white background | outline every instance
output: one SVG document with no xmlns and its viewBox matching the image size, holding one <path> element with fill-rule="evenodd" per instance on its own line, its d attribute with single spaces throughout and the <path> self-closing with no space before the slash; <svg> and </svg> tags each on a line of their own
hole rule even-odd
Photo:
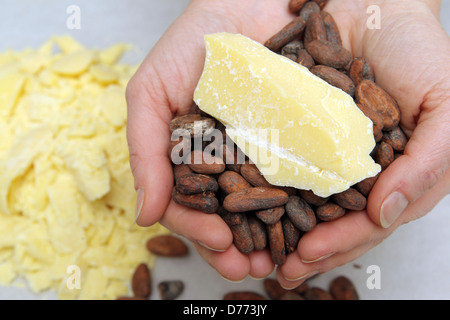
<svg viewBox="0 0 450 320">
<path fill-rule="evenodd" d="M 88 0 L 0 0 L 0 50 L 4 51 L 8 48 L 22 49 L 28 47 L 37 47 L 53 35 L 70 34 L 89 47 L 103 48 L 117 42 L 133 43 L 138 49 L 125 56 L 126 62 L 139 63 L 167 28 L 186 7 L 189 0 Z M 358 259 L 345 266 L 333 270 L 312 280 L 311 285 L 327 288 L 330 281 L 338 275 L 346 275 L 355 283 L 362 299 L 450 299 L 450 197 L 446 196 L 436 208 L 424 218 L 401 227 L 387 240 Z M 248 278 L 239 283 L 231 283 L 222 278 L 198 256 L 192 246 L 190 256 L 185 258 L 158 258 L 153 273 L 153 290 L 152 299 L 160 299 L 156 287 L 157 283 L 163 280 L 180 279 L 185 282 L 185 290 L 179 299 L 221 299 L 225 293 L 234 290 L 251 290 L 264 293 L 263 281 Z M 55 297 L 53 293 L 47 292 L 37 296 L 26 289 L 0 287 L 0 299 L 51 299 Z M 77 4 L 81 10 L 81 30 L 68 30 L 66 26 L 67 6 Z M 378 265 L 381 270 L 381 290 L 369 290 L 366 285 L 369 274 L 365 271 L 369 265 Z M 442 0 L 441 20 L 448 33 L 450 33 L 450 0 Z"/>
</svg>

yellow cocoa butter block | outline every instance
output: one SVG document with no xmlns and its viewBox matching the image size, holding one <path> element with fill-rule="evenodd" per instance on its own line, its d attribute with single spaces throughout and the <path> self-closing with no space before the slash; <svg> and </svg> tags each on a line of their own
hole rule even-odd
<svg viewBox="0 0 450 320">
<path fill-rule="evenodd" d="M 309 189 L 319 196 L 326 196 L 343 191 L 352 185 L 368 177 L 375 176 L 380 170 L 380 166 L 373 161 L 370 154 L 375 145 L 372 122 L 359 109 L 349 95 L 314 75 L 305 67 L 271 51 L 259 43 L 239 34 L 217 33 L 205 36 L 206 52 L 205 66 L 200 80 L 194 93 L 194 100 L 200 109 L 222 122 L 226 127 L 227 134 L 256 165 L 270 183 L 281 186 L 290 186 L 302 189 Z"/>
</svg>

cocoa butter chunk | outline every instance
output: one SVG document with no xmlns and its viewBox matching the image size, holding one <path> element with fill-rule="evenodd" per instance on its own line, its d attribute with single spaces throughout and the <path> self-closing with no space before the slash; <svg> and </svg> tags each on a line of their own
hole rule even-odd
<svg viewBox="0 0 450 320">
<path fill-rule="evenodd" d="M 229 194 L 225 198 L 223 202 L 223 206 L 227 211 L 234 212 L 243 212 L 260 210 L 272 208 L 284 205 L 288 200 L 288 194 L 281 190 L 275 188 L 257 187 L 253 187 Z"/>
<path fill-rule="evenodd" d="M 294 187 L 300 189 L 313 190 L 315 194 L 324 197 L 344 190 L 367 177 L 376 175 L 381 169 L 369 155 L 375 146 L 372 121 L 359 110 L 351 96 L 314 75 L 306 68 L 293 61 L 271 51 L 259 43 L 242 35 L 225 33 L 217 33 L 205 36 L 206 46 L 206 58 L 203 73 L 194 93 L 194 100 L 200 109 L 217 119 L 226 126 L 226 133 L 240 149 L 256 166 L 270 185 Z M 344 57 L 343 66 L 347 65 L 351 59 L 347 59 L 348 52 L 337 44 L 325 41 L 324 48 L 331 51 L 331 56 L 336 54 L 338 59 Z M 316 42 L 325 40 L 313 40 L 307 46 Z"/>
</svg>

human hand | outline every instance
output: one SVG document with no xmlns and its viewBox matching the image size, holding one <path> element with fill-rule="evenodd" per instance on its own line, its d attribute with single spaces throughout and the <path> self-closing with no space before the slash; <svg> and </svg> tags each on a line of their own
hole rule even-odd
<svg viewBox="0 0 450 320">
<path fill-rule="evenodd" d="M 170 136 L 168 124 L 174 115 L 187 113 L 192 104 L 192 94 L 202 71 L 204 59 L 203 34 L 221 31 L 239 32 L 262 43 L 293 19 L 287 11 L 287 1 L 234 1 L 222 2 L 197 0 L 192 2 L 184 14 L 176 21 L 146 58 L 128 87 L 127 96 L 129 108 L 128 133 L 130 148 L 130 160 L 137 188 L 144 190 L 144 198 L 139 191 L 138 209 L 143 198 L 142 210 L 136 222 L 141 225 L 150 225 L 158 221 L 173 231 L 193 241 L 202 257 L 229 280 L 239 280 L 248 275 L 258 278 L 264 277 L 271 273 L 274 266 L 267 251 L 254 252 L 248 256 L 241 254 L 232 244 L 232 237 L 227 225 L 216 215 L 209 215 L 183 207 L 170 200 L 173 182 L 171 166 L 167 153 Z M 350 261 L 368 250 L 390 234 L 398 225 L 428 212 L 448 191 L 448 176 L 444 176 L 449 158 L 443 126 L 445 115 L 445 97 L 433 90 L 440 88 L 429 84 L 442 82 L 441 92 L 446 93 L 445 79 L 434 82 L 433 71 L 423 82 L 422 91 L 415 88 L 428 64 L 418 65 L 423 68 L 407 70 L 408 77 L 403 78 L 396 64 L 405 60 L 401 46 L 388 46 L 389 41 L 397 39 L 416 45 L 426 40 L 438 45 L 448 42 L 441 32 L 430 31 L 437 39 L 432 41 L 426 37 L 408 34 L 403 38 L 405 30 L 379 36 L 385 23 L 383 15 L 382 29 L 370 33 L 365 26 L 367 6 L 355 1 L 335 1 L 331 0 L 326 8 L 334 17 L 340 27 L 345 47 L 352 50 L 354 56 L 364 56 L 374 67 L 378 83 L 389 91 L 398 101 L 403 112 L 402 125 L 409 134 L 416 128 L 407 149 L 406 158 L 394 162 L 402 179 L 401 189 L 411 201 L 430 188 L 432 184 L 422 187 L 413 176 L 405 181 L 404 169 L 411 161 L 426 162 L 425 172 L 432 172 L 437 184 L 418 201 L 411 205 L 397 222 L 388 229 L 379 228 L 379 210 L 382 201 L 390 190 L 395 190 L 399 183 L 387 174 L 383 174 L 374 188 L 368 203 L 369 218 L 365 212 L 353 212 L 335 222 L 322 224 L 302 238 L 297 252 L 290 255 L 285 265 L 278 269 L 278 279 L 285 287 L 294 287 L 303 280 L 289 281 L 285 279 L 297 279 L 316 270 L 323 272 Z M 432 152 L 422 153 L 422 142 L 429 133 L 423 123 L 436 126 L 431 119 L 441 123 L 442 131 L 437 133 L 439 139 L 432 137 Z M 434 154 L 445 154 L 443 171 L 435 173 L 427 158 L 443 161 L 441 157 L 430 157 Z M 421 18 L 435 30 L 438 26 L 432 13 L 428 12 Z M 416 15 L 427 8 L 418 3 L 409 8 L 411 13 Z M 333 256 L 315 263 L 305 263 L 301 260 L 312 261 L 334 252 Z M 414 95 L 401 96 L 404 89 L 413 88 Z M 442 58 L 436 58 L 442 65 L 447 51 L 442 51 Z M 390 23 L 396 23 L 394 18 L 386 20 Z M 420 188 L 422 192 L 413 191 L 414 187 Z M 430 58 L 423 49 L 424 58 Z M 380 3 L 382 13 L 386 7 Z M 441 68 L 438 74 L 447 72 Z M 342 241 L 335 241 L 337 235 Z M 444 107 L 432 108 L 440 104 Z M 150 136 L 153 141 L 147 144 Z M 389 53 L 389 59 L 383 56 Z M 439 33 L 444 40 L 439 40 Z M 383 184 L 387 182 L 390 189 Z"/>
</svg>

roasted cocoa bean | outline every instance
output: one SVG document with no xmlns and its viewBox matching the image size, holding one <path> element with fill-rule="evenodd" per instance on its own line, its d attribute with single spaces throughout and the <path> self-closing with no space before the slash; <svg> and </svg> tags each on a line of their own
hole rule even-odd
<svg viewBox="0 0 450 320">
<path fill-rule="evenodd" d="M 210 176 L 201 174 L 191 173 L 190 174 L 186 174 L 181 177 L 177 179 L 175 187 L 178 192 L 188 195 L 192 194 L 208 192 L 212 192 L 214 193 L 218 191 L 219 187 L 218 183 L 216 179 Z"/>
<path fill-rule="evenodd" d="M 377 176 L 367 178 L 359 182 L 355 185 L 355 188 L 362 194 L 366 197 L 368 197 L 368 196 L 379 176 L 379 174 L 375 175 Z"/>
<path fill-rule="evenodd" d="M 338 88 L 342 90 L 351 96 L 354 96 L 355 90 L 355 86 L 352 80 L 345 74 L 333 68 L 327 66 L 321 65 L 317 65 L 309 69 L 312 73 L 324 80 L 331 85 Z"/>
<path fill-rule="evenodd" d="M 320 12 L 320 7 L 316 2 L 312 1 L 307 1 L 309 2 L 305 3 L 299 13 L 299 17 L 303 18 L 306 24 L 309 18 L 311 13 L 316 12 Z"/>
<path fill-rule="evenodd" d="M 175 182 L 182 176 L 186 174 L 191 174 L 192 172 L 192 171 L 187 164 L 181 163 L 183 164 L 175 165 L 174 164 L 173 170 L 174 176 L 174 180 Z"/>
<path fill-rule="evenodd" d="M 240 174 L 233 171 L 225 171 L 220 175 L 218 179 L 218 183 L 221 189 L 227 194 L 229 194 L 235 192 L 252 187 L 248 182 L 248 181 L 243 178 Z"/>
<path fill-rule="evenodd" d="M 340 206 L 332 202 L 328 202 L 316 208 L 316 212 L 317 218 L 321 220 L 322 221 L 332 221 L 337 219 L 341 217 L 345 214 L 346 210 Z"/>
<path fill-rule="evenodd" d="M 309 69 L 313 67 L 315 64 L 314 60 L 311 56 L 306 49 L 301 49 L 299 52 L 297 62 L 298 63 L 305 67 Z"/>
<path fill-rule="evenodd" d="M 322 10 L 328 2 L 328 0 L 312 0 L 315 2 L 319 5 L 320 9 Z"/>
<path fill-rule="evenodd" d="M 223 296 L 223 300 L 266 300 L 268 299 L 264 296 L 256 292 L 250 291 L 233 291 L 228 293 Z"/>
<path fill-rule="evenodd" d="M 286 212 L 295 227 L 304 232 L 312 230 L 316 224 L 316 217 L 313 210 L 306 201 L 298 196 L 290 196 L 288 201 L 285 206 Z"/>
<path fill-rule="evenodd" d="M 221 158 L 213 156 L 200 150 L 195 150 L 191 152 L 190 159 L 188 165 L 192 171 L 199 173 L 206 174 L 218 174 L 223 172 L 226 168 L 225 164 Z"/>
<path fill-rule="evenodd" d="M 355 92 L 355 98 L 356 102 L 364 105 L 377 112 L 381 115 L 383 122 L 383 130 L 390 130 L 397 126 L 400 120 L 400 110 L 395 100 L 383 89 L 372 81 L 365 79 L 360 82 L 357 86 Z"/>
<path fill-rule="evenodd" d="M 407 137 L 399 126 L 397 126 L 392 129 L 388 131 L 383 133 L 382 141 L 388 144 L 392 147 L 394 151 L 399 152 L 403 152 L 407 143 Z"/>
<path fill-rule="evenodd" d="M 298 14 L 308 0 L 290 0 L 289 5 L 288 3 L 288 8 L 290 12 L 294 14 Z"/>
<path fill-rule="evenodd" d="M 226 196 L 223 203 L 224 208 L 228 211 L 233 212 L 241 212 L 261 210 L 275 207 L 283 205 L 288 201 L 288 196 L 286 192 L 275 188 L 255 187 L 234 192 Z"/>
<path fill-rule="evenodd" d="M 287 215 L 284 215 L 281 219 L 284 238 L 285 240 L 285 244 L 286 254 L 288 254 L 296 250 L 299 241 L 301 236 L 301 232 L 294 225 L 290 219 Z"/>
<path fill-rule="evenodd" d="M 261 210 L 255 212 L 256 217 L 266 224 L 273 224 L 280 220 L 280 219 L 283 215 L 285 213 L 285 209 L 284 206 L 280 206 L 278 207 L 277 207 Z"/>
<path fill-rule="evenodd" d="M 299 195 L 311 205 L 318 206 L 322 205 L 328 201 L 329 197 L 322 197 L 315 195 L 313 191 L 309 190 L 303 190 L 299 189 L 298 192 Z"/>
<path fill-rule="evenodd" d="M 360 57 L 356 57 L 352 62 L 349 71 L 349 75 L 355 84 L 356 85 L 358 85 L 361 81 L 365 80 L 369 80 L 374 82 L 375 80 L 373 69 L 371 67 L 364 58 Z"/>
<path fill-rule="evenodd" d="M 150 271 L 146 263 L 140 263 L 135 270 L 132 277 L 131 286 L 132 291 L 134 296 L 140 298 L 148 299 L 151 294 L 151 276 Z"/>
<path fill-rule="evenodd" d="M 286 252 L 284 242 L 284 238 L 281 221 L 276 222 L 278 223 L 266 225 L 270 251 L 272 260 L 276 265 L 283 265 L 286 260 Z"/>
<path fill-rule="evenodd" d="M 154 254 L 159 256 L 174 257 L 179 257 L 186 256 L 189 250 L 186 244 L 179 238 L 172 235 L 160 235 L 151 238 L 147 241 L 146 246 L 147 250 Z"/>
<path fill-rule="evenodd" d="M 320 12 L 312 12 L 309 16 L 306 25 L 303 38 L 304 44 L 308 44 L 310 42 L 314 40 L 327 40 L 327 35 L 325 25 L 321 15 Z"/>
<path fill-rule="evenodd" d="M 167 281 L 163 281 L 158 284 L 158 289 L 161 300 L 173 300 L 179 297 L 183 291 L 184 289 L 184 284 L 185 283 L 180 280 L 165 280 Z"/>
<path fill-rule="evenodd" d="M 255 216 L 251 215 L 247 215 L 248 224 L 250 229 L 253 242 L 255 251 L 256 250 L 262 250 L 267 247 L 267 233 L 265 225 L 262 221 Z"/>
<path fill-rule="evenodd" d="M 234 213 L 228 211 L 222 207 L 219 207 L 218 213 L 229 227 L 233 235 L 233 242 L 237 249 L 241 252 L 245 254 L 250 254 L 254 249 L 254 245 L 251 230 L 249 225 L 248 220 L 246 215 L 242 213 Z"/>
<path fill-rule="evenodd" d="M 365 116 L 369 118 L 373 123 L 373 132 L 375 141 L 378 142 L 382 139 L 383 134 L 382 130 L 384 125 L 383 120 L 380 114 L 379 113 L 364 105 L 357 103 L 358 108 L 363 112 Z"/>
<path fill-rule="evenodd" d="M 303 295 L 308 291 L 310 287 L 309 286 L 308 281 L 304 281 L 303 283 L 296 287 L 291 291 L 293 291 L 301 295 Z"/>
<path fill-rule="evenodd" d="M 172 120 L 169 125 L 169 128 L 172 133 L 179 129 L 185 130 L 193 137 L 201 137 L 204 135 L 208 135 L 212 132 L 215 127 L 215 120 L 208 117 L 204 117 L 199 114 L 185 114 L 187 115 L 178 116 L 173 119 Z"/>
<path fill-rule="evenodd" d="M 177 203 L 206 213 L 215 213 L 219 206 L 218 199 L 216 198 L 214 193 L 208 192 L 187 195 L 180 193 L 175 188 L 171 198 Z"/>
<path fill-rule="evenodd" d="M 311 287 L 305 292 L 304 296 L 305 300 L 334 300 L 331 294 L 327 291 L 321 288 L 317 287 Z"/>
<path fill-rule="evenodd" d="M 359 296 L 355 287 L 353 283 L 347 277 L 343 276 L 339 276 L 334 279 L 333 280 L 330 285 L 330 289 L 329 290 L 331 295 L 337 300 L 359 300 Z"/>
<path fill-rule="evenodd" d="M 284 294 L 283 295 L 279 300 L 305 300 L 302 296 L 294 292 L 290 291 L 289 291 Z"/>
<path fill-rule="evenodd" d="M 283 295 L 291 291 L 286 289 L 285 289 L 281 286 L 277 280 L 270 278 L 265 278 L 263 282 L 263 285 L 266 293 L 270 299 L 275 300 L 280 300 Z"/>
<path fill-rule="evenodd" d="M 281 55 L 286 56 L 295 56 L 295 59 L 291 59 L 295 61 L 299 58 L 298 57 L 299 51 L 304 48 L 303 42 L 302 42 L 298 40 L 294 40 L 285 45 L 281 50 Z"/>
<path fill-rule="evenodd" d="M 342 46 L 342 42 L 339 30 L 337 25 L 332 15 L 325 11 L 321 11 L 322 18 L 325 26 L 328 41 L 338 44 L 338 45 Z"/>
<path fill-rule="evenodd" d="M 340 206 L 345 209 L 352 210 L 362 210 L 366 208 L 367 201 L 365 196 L 363 195 L 354 188 L 350 188 L 342 192 L 332 195 L 331 198 L 334 202 Z"/>
<path fill-rule="evenodd" d="M 242 164 L 241 168 L 240 173 L 249 183 L 255 187 L 269 187 L 267 188 L 273 187 L 265 178 L 256 166 L 255 164 L 246 162 L 247 163 Z"/>
<path fill-rule="evenodd" d="M 394 153 L 393 149 L 391 145 L 383 141 L 382 141 L 375 147 L 374 152 L 374 158 L 375 162 L 379 164 L 381 166 L 382 170 L 385 170 L 394 160 Z"/>
<path fill-rule="evenodd" d="M 340 69 L 344 68 L 351 62 L 352 56 L 350 52 L 343 47 L 333 42 L 326 40 L 315 40 L 306 44 L 306 48 L 309 53 L 317 64 L 325 65 L 332 67 L 336 69 Z"/>
<path fill-rule="evenodd" d="M 285 45 L 290 42 L 300 37 L 303 32 L 305 28 L 306 22 L 302 16 L 298 16 L 289 23 L 284 27 L 276 34 L 266 41 L 264 45 L 269 49 L 275 52 L 281 49 Z"/>
</svg>

